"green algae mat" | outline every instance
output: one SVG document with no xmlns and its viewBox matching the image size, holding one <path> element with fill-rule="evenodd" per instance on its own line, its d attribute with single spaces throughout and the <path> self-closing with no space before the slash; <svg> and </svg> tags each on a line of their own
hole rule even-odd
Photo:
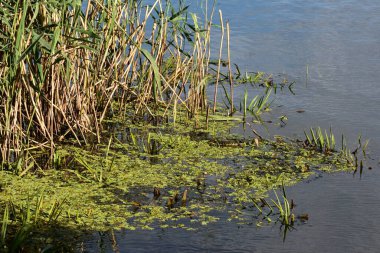
<svg viewBox="0 0 380 253">
<path fill-rule="evenodd" d="M 211 118 L 207 124 L 204 116 L 198 116 L 196 120 L 191 121 L 179 119 L 176 123 L 166 123 L 164 127 L 158 127 L 148 124 L 135 124 L 129 121 L 108 122 L 104 135 L 109 137 L 103 144 L 78 146 L 64 145 L 58 147 L 54 156 L 53 169 L 46 170 L 36 169 L 20 176 L 8 171 L 0 171 L 1 183 L 0 202 L 5 211 L 2 218 L 5 229 L 11 230 L 26 224 L 33 224 L 34 229 L 42 230 L 50 226 L 58 226 L 67 230 L 84 231 L 105 231 L 111 229 L 122 229 L 133 230 L 138 228 L 147 229 L 175 227 L 176 228 L 193 229 L 221 219 L 235 220 L 242 223 L 263 211 L 256 203 L 267 203 L 268 194 L 282 186 L 292 185 L 323 171 L 328 172 L 354 170 L 341 152 L 321 152 L 300 142 L 288 140 L 278 136 L 272 141 L 252 137 L 251 139 L 231 134 L 231 129 L 242 121 L 237 118 L 228 121 L 222 117 Z"/>
</svg>

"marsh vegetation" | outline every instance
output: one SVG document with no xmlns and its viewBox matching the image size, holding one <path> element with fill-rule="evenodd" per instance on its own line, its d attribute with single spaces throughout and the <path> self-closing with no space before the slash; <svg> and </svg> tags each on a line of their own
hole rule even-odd
<svg viewBox="0 0 380 253">
<path fill-rule="evenodd" d="M 273 140 L 265 140 L 252 129 L 254 134 L 249 138 L 233 135 L 231 129 L 238 124 L 248 125 L 249 114 L 257 118 L 271 106 L 271 94 L 285 88 L 292 90 L 292 85 L 284 81 L 277 84 L 271 76 L 260 73 L 240 73 L 239 68 L 231 64 L 229 23 L 223 20 L 223 13 L 215 11 L 215 2 L 205 2 L 203 18 L 189 11 L 186 3 L 157 0 L 148 5 L 142 1 L 128 0 L 90 1 L 0 1 L 0 127 L 1 161 L 0 203 L 2 220 L 1 242 L 9 251 L 17 252 L 33 240 L 49 248 L 53 241 L 48 235 L 53 227 L 59 227 L 63 231 L 107 231 L 111 229 L 148 229 L 174 227 L 190 229 L 219 220 L 221 212 L 228 213 L 228 219 L 243 223 L 255 217 L 258 224 L 277 222 L 289 228 L 297 221 L 291 202 L 286 196 L 285 187 L 321 172 L 353 170 L 359 166 L 344 144 L 341 151 L 336 145 L 332 131 L 311 130 L 304 142 L 277 137 Z M 234 99 L 234 87 L 248 85 L 257 88 L 257 94 L 251 98 L 245 91 L 239 107 Z M 213 29 L 221 33 L 219 53 L 215 58 L 211 53 Z M 283 189 L 280 198 L 275 191 L 275 198 L 267 194 L 280 187 Z M 367 144 L 360 144 L 364 155 Z"/>
</svg>

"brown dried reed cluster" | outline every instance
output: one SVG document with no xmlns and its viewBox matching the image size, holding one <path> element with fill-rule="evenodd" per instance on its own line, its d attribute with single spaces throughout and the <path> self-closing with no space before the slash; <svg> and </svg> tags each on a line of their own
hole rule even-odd
<svg viewBox="0 0 380 253">
<path fill-rule="evenodd" d="M 175 112 L 178 106 L 182 106 L 192 115 L 206 106 L 206 87 L 211 80 L 209 68 L 210 56 L 210 37 L 215 3 L 205 10 L 206 15 L 201 20 L 197 15 L 188 11 L 188 7 L 181 1 L 172 4 L 169 0 L 160 0 L 150 1 L 150 5 L 138 0 L 64 0 L 60 1 L 48 0 L 28 0 L 18 1 L 0 0 L 0 133 L 1 165 L 13 162 L 34 150 L 48 149 L 53 150 L 56 143 L 70 136 L 83 144 L 92 134 L 100 141 L 101 125 L 111 112 L 125 113 L 126 106 L 132 105 L 135 113 L 155 113 L 156 108 L 173 108 Z M 160 110 L 166 113 L 172 110 Z"/>
</svg>

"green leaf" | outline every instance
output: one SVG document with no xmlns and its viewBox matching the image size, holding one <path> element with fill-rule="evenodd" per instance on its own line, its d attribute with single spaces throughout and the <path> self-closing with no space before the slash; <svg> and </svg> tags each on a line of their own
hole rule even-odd
<svg viewBox="0 0 380 253">
<path fill-rule="evenodd" d="M 158 93 L 161 89 L 161 78 L 158 66 L 155 59 L 154 58 L 146 49 L 140 48 L 139 49 L 142 53 L 149 61 L 153 69 L 154 75 L 154 80 L 152 90 L 153 88 L 153 96 L 156 103 L 158 100 Z"/>
</svg>

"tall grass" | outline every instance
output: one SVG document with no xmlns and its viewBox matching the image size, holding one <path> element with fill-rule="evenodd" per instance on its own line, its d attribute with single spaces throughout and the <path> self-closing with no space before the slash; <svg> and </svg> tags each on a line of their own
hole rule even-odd
<svg viewBox="0 0 380 253">
<path fill-rule="evenodd" d="M 5 205 L 3 213 L 0 213 L 2 224 L 1 223 L 0 241 L 0 245 L 3 249 L 2 252 L 24 252 L 21 248 L 31 242 L 27 239 L 30 239 L 34 233 L 50 225 L 56 224 L 57 220 L 62 215 L 63 205 L 67 202 L 55 200 L 49 205 L 43 201 L 47 199 L 42 193 L 40 196 L 28 197 L 21 206 L 16 206 L 12 200 L 9 200 Z"/>
<path fill-rule="evenodd" d="M 304 131 L 306 138 L 306 144 L 312 146 L 316 147 L 321 151 L 327 153 L 335 150 L 335 145 L 336 145 L 334 133 L 333 135 L 331 128 L 330 129 L 329 134 L 325 129 L 324 134 L 320 127 L 319 127 L 314 130 L 313 128 L 310 128 L 310 136 L 305 132 Z M 343 145 L 342 148 L 343 150 Z"/>
<path fill-rule="evenodd" d="M 200 17 L 188 11 L 188 7 L 181 0 L 174 6 L 170 0 L 154 0 L 151 5 L 144 5 L 144 1 L 128 0 L 90 0 L 34 1 L 30 0 L 18 1 L 0 0 L 0 143 L 2 168 L 22 155 L 26 158 L 33 148 L 54 150 L 56 142 L 69 136 L 75 138 L 78 143 L 86 142 L 89 135 L 94 135 L 100 141 L 101 125 L 110 111 L 122 112 L 128 103 L 133 102 L 135 113 L 154 113 L 155 108 L 183 105 L 191 116 L 207 106 L 205 90 L 209 80 L 208 66 L 210 59 L 210 38 L 215 2 L 203 24 Z"/>
</svg>

